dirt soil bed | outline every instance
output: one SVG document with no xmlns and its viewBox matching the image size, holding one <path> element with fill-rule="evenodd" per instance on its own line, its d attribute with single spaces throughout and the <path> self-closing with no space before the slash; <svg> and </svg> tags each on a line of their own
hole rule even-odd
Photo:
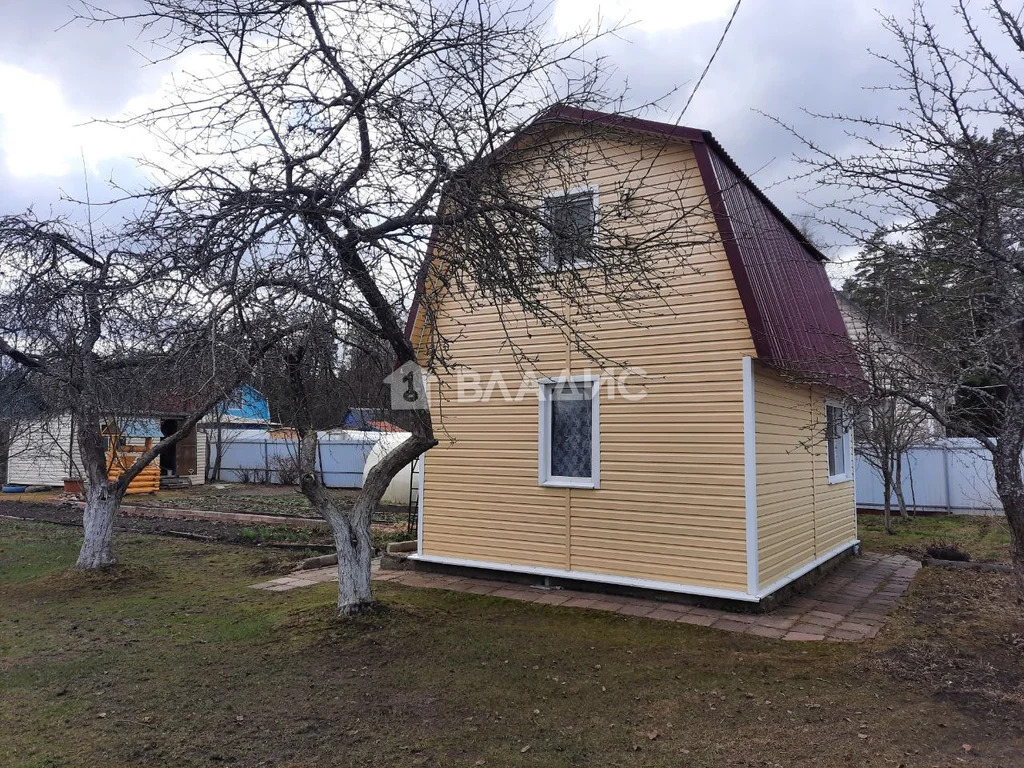
<svg viewBox="0 0 1024 768">
<path fill-rule="evenodd" d="M 213 511 L 300 517 L 317 517 L 307 500 L 294 486 L 208 483 L 197 487 L 173 491 L 164 491 L 154 495 L 141 495 L 131 497 L 125 501 L 138 506 L 198 509 Z M 375 518 L 376 522 L 407 522 L 409 507 L 381 505 Z M 347 507 L 354 503 L 358 491 L 353 489 L 329 489 L 331 494 L 339 505 Z"/>
<path fill-rule="evenodd" d="M 926 568 L 919 572 L 913 592 L 902 609 L 891 618 L 889 630 L 877 645 L 875 659 L 881 669 L 894 678 L 928 691 L 937 699 L 954 702 L 959 707 L 995 723 L 1024 717 L 1024 610 L 1017 604 L 1010 575 Z M 1016 765 L 1024 765 L 1023 750 Z"/>
<path fill-rule="evenodd" d="M 179 536 L 185 534 L 215 543 L 260 547 L 279 544 L 294 545 L 287 548 L 291 560 L 324 552 L 323 548 L 334 543 L 328 530 L 320 530 L 184 519 L 173 519 L 119 515 L 115 530 L 122 532 Z M 82 509 L 71 505 L 36 502 L 7 502 L 0 497 L 0 515 L 50 522 L 75 527 L 81 527 Z M 373 529 L 374 545 L 380 550 L 387 542 L 406 538 L 405 522 L 396 524 L 374 524 Z M 313 546 L 309 550 L 301 546 L 305 544 Z"/>
</svg>

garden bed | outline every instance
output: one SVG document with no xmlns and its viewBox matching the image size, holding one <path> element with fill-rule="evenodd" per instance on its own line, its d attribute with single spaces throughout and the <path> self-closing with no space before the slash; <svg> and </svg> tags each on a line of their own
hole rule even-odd
<svg viewBox="0 0 1024 768">
<path fill-rule="evenodd" d="M 118 515 L 115 529 L 120 532 L 167 535 L 189 535 L 193 538 L 217 543 L 260 547 L 287 543 L 289 550 L 294 549 L 296 558 L 320 553 L 334 542 L 325 522 L 316 528 L 281 525 L 265 525 L 185 518 L 150 516 Z M 82 510 L 75 505 L 38 502 L 5 503 L 6 499 L 0 497 L 0 514 L 10 518 L 40 521 L 81 528 Z M 374 547 L 382 551 L 388 542 L 407 538 L 405 520 L 398 523 L 375 523 L 372 527 Z M 309 545 L 308 551 L 300 545 Z"/>
<path fill-rule="evenodd" d="M 208 483 L 203 485 L 175 491 L 163 491 L 154 495 L 141 495 L 128 498 L 125 502 L 137 506 L 156 508 L 180 508 L 292 517 L 316 517 L 308 501 L 294 486 L 245 484 Z M 409 509 L 405 506 L 380 505 L 375 521 L 393 523 L 407 521 Z M 351 507 L 360 491 L 356 489 L 328 489 L 331 495 L 341 507 Z"/>
</svg>

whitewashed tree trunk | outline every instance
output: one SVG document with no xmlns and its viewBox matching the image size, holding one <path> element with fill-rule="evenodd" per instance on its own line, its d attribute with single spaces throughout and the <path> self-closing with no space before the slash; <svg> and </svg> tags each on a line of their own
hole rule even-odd
<svg viewBox="0 0 1024 768">
<path fill-rule="evenodd" d="M 367 510 L 354 508 L 348 512 L 341 511 L 330 501 L 321 512 L 331 525 L 338 556 L 338 584 L 337 609 L 340 616 L 359 614 L 372 609 L 374 602 L 371 585 L 371 566 L 373 553 L 371 539 L 371 527 L 368 522 L 364 524 L 360 521 L 372 518 Z"/>
<path fill-rule="evenodd" d="M 106 482 L 88 484 L 86 495 L 86 504 L 83 517 L 84 540 L 75 567 L 81 569 L 94 569 L 106 567 L 116 562 L 112 548 L 112 538 L 114 521 L 120 505 L 120 497 L 110 489 Z"/>
<path fill-rule="evenodd" d="M 436 442 L 431 439 L 413 435 L 391 451 L 369 472 L 363 487 L 352 507 L 346 510 L 339 507 L 323 484 L 316 470 L 317 440 L 316 430 L 309 429 L 301 435 L 299 449 L 300 489 L 316 510 L 331 526 L 337 551 L 338 587 L 337 611 L 339 616 L 349 616 L 370 611 L 374 606 L 371 581 L 372 546 L 371 533 L 372 516 L 389 484 L 399 470 Z"/>
<path fill-rule="evenodd" d="M 374 602 L 371 585 L 371 570 L 372 554 L 371 531 L 372 509 L 359 502 L 362 498 L 349 510 L 341 510 L 323 484 L 316 470 L 317 435 L 315 430 L 308 430 L 301 436 L 299 449 L 300 489 L 319 514 L 327 521 L 331 528 L 337 552 L 338 584 L 337 610 L 340 616 L 350 616 L 371 610 Z"/>
<path fill-rule="evenodd" d="M 83 544 L 75 567 L 81 569 L 96 569 L 113 565 L 116 561 L 112 545 L 113 527 L 123 494 L 118 487 L 112 487 L 108 479 L 107 457 L 101 430 L 101 420 L 97 407 L 91 403 L 78 414 L 76 437 L 85 477 L 85 508 L 83 514 Z"/>
<path fill-rule="evenodd" d="M 124 496 L 131 483 L 145 467 L 157 458 L 161 450 L 176 445 L 214 405 L 217 400 L 212 399 L 184 419 L 175 433 L 152 445 L 137 457 L 129 467 L 119 471 L 119 477 L 110 483 L 107 451 L 101 426 L 102 420 L 96 406 L 83 411 L 77 420 L 78 425 L 75 436 L 78 446 L 86 481 L 86 505 L 83 514 L 84 541 L 76 567 L 83 569 L 106 567 L 116 562 L 112 548 L 113 525 Z M 224 397 L 224 392 L 218 392 L 214 398 Z"/>
</svg>

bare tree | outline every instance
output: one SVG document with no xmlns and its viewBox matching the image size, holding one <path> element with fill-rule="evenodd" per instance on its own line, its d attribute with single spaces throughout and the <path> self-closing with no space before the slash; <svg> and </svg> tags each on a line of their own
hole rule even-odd
<svg viewBox="0 0 1024 768">
<path fill-rule="evenodd" d="M 213 432 L 214 437 L 211 445 L 209 431 L 206 432 L 207 448 L 207 456 L 214 456 L 212 464 L 206 468 L 206 480 L 220 481 L 221 477 L 224 451 L 231 441 L 225 439 L 224 421 L 228 407 L 228 400 L 222 400 L 212 409 L 210 414 L 214 420 Z"/>
<path fill-rule="evenodd" d="M 209 415 L 209 422 L 203 429 L 205 436 L 208 457 L 213 457 L 206 470 L 206 480 L 222 481 L 223 464 L 224 456 L 243 434 L 239 426 L 231 417 L 231 410 L 238 405 L 243 409 L 254 403 L 248 400 L 248 390 L 240 388 L 214 406 Z M 261 377 L 262 359 L 250 378 L 261 385 L 265 382 Z M 266 396 L 261 391 L 260 396 Z"/>
<path fill-rule="evenodd" d="M 0 251 L 3 255 L 3 279 L 0 294 L 0 352 L 30 378 L 50 413 L 69 414 L 85 481 L 84 540 L 76 567 L 90 569 L 113 564 L 112 533 L 114 519 L 129 485 L 152 460 L 190 433 L 203 416 L 251 370 L 253 359 L 267 344 L 245 346 L 229 331 L 239 320 L 224 308 L 197 313 L 205 299 L 195 283 L 178 270 L 170 257 L 186 244 L 143 226 L 143 217 L 133 224 L 100 231 L 77 227 L 68 220 L 40 220 L 30 213 L 0 218 Z M 175 431 L 142 452 L 113 479 L 106 442 L 118 423 L 164 410 L 183 414 Z"/>
<path fill-rule="evenodd" d="M 452 330 L 443 332 L 434 298 L 448 292 L 469 303 L 498 305 L 508 325 L 526 322 L 556 327 L 583 353 L 599 358 L 583 330 L 599 313 L 628 315 L 637 302 L 660 292 L 665 275 L 714 238 L 706 205 L 686 200 L 686 174 L 646 186 L 642 179 L 666 140 L 653 138 L 644 158 L 623 161 L 614 126 L 589 120 L 576 106 L 616 111 L 619 100 L 603 61 L 592 57 L 593 34 L 555 40 L 545 25 L 546 8 L 527 1 L 333 0 L 206 0 L 149 0 L 135 18 L 172 56 L 201 51 L 224 67 L 183 78 L 172 101 L 138 120 L 172 143 L 173 164 L 154 171 L 173 180 L 163 194 L 183 221 L 203 222 L 214 258 L 205 262 L 238 301 L 307 310 L 315 306 L 388 349 L 398 366 L 418 364 L 428 370 L 447 370 L 459 365 L 448 353 Z M 339 614 L 362 612 L 373 605 L 365 544 L 372 512 L 397 471 L 437 443 L 429 410 L 409 410 L 410 436 L 371 470 L 355 506 L 339 515 L 318 506 L 332 524 L 339 549 Z M 600 215 L 581 222 L 571 211 L 542 206 L 540 201 L 560 189 L 568 205 L 588 162 L 626 163 L 631 186 L 600 197 Z M 406 333 L 405 319 L 415 285 L 426 289 L 418 308 L 429 332 L 415 347 Z M 596 232 L 585 251 L 554 259 L 559 241 L 579 241 L 579 225 Z M 90 21 L 122 21 L 126 17 L 91 8 Z M 302 449 L 307 457 L 314 452 L 315 431 L 309 430 Z M 302 482 L 314 492 L 321 480 L 307 475 Z M 512 345 L 519 361 L 528 368 L 530 359 Z"/>
<path fill-rule="evenodd" d="M 908 516 L 903 486 L 903 469 L 912 449 L 926 444 L 934 438 L 934 419 L 924 410 L 893 394 L 894 392 L 913 393 L 914 400 L 931 403 L 927 392 L 919 392 L 914 384 L 928 377 L 925 364 L 900 352 L 900 338 L 885 330 L 877 328 L 869 316 L 862 315 L 859 329 L 852 335 L 867 387 L 854 398 L 857 406 L 854 427 L 857 453 L 880 474 L 883 487 L 883 519 L 887 533 L 893 534 L 891 499 L 895 495 L 900 516 L 904 518 Z M 908 377 L 905 373 L 907 364 L 913 365 L 912 375 Z"/>
<path fill-rule="evenodd" d="M 372 556 L 371 519 L 353 515 L 328 491 L 318 470 L 318 422 L 322 423 L 324 408 L 333 399 L 338 361 L 332 336 L 333 324 L 314 317 L 309 324 L 307 333 L 292 339 L 287 347 L 279 350 L 279 360 L 288 378 L 289 388 L 277 402 L 282 422 L 296 429 L 299 439 L 296 461 L 300 490 L 316 511 L 330 523 L 337 551 L 339 574 L 346 577 L 339 580 L 338 606 L 364 606 L 372 592 L 370 581 L 370 563 Z M 336 413 L 339 420 L 344 413 Z"/>
<path fill-rule="evenodd" d="M 955 435 L 975 437 L 991 454 L 998 493 L 1012 533 L 1012 551 L 1019 594 L 1024 597 L 1024 480 L 1020 458 L 1024 442 L 1024 301 L 1024 227 L 1024 34 L 1019 15 L 1000 0 L 981 5 L 959 0 L 954 7 L 959 29 L 943 40 L 918 1 L 909 19 L 884 19 L 898 53 L 881 57 L 892 66 L 897 81 L 886 88 L 903 98 L 898 118 L 835 115 L 818 117 L 843 123 L 854 148 L 837 155 L 807 140 L 809 171 L 819 183 L 837 193 L 824 218 L 855 242 L 875 249 L 878 264 L 891 276 L 879 298 L 902 286 L 904 300 L 877 302 L 888 326 L 900 328 L 902 367 L 887 394 L 924 411 Z M 931 362 L 927 367 L 914 364 L 923 358 Z"/>
</svg>

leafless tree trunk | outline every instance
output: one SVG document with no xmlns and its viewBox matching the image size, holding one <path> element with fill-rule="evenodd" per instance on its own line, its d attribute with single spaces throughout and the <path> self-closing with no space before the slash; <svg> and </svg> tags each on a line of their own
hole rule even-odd
<svg viewBox="0 0 1024 768">
<path fill-rule="evenodd" d="M 114 522 L 122 499 L 109 485 L 105 477 L 89 480 L 86 487 L 86 504 L 83 516 L 83 542 L 76 564 L 77 569 L 94 569 L 106 567 L 116 562 L 112 546 Z"/>
<path fill-rule="evenodd" d="M 331 396 L 321 385 L 327 379 L 323 370 L 334 366 L 333 345 L 325 344 L 324 324 L 311 321 L 310 327 L 321 331 L 297 341 L 282 357 L 291 388 L 278 407 L 283 419 L 296 428 L 300 436 L 298 456 L 300 490 L 314 508 L 330 525 L 337 549 L 339 585 L 338 614 L 345 616 L 370 610 L 374 604 L 370 580 L 370 570 L 373 553 L 371 530 L 373 515 L 391 481 L 402 468 L 436 443 L 430 432 L 429 414 L 418 413 L 411 435 L 387 454 L 368 473 L 359 495 L 351 507 L 341 506 L 326 488 L 318 470 L 318 434 L 314 424 L 319 403 Z"/>
<path fill-rule="evenodd" d="M 894 491 L 896 495 L 900 516 L 905 520 L 908 516 L 902 481 L 903 463 L 904 454 L 901 451 L 896 454 L 894 465 Z"/>
<path fill-rule="evenodd" d="M 207 479 L 211 480 L 220 481 L 222 468 L 224 443 L 222 419 L 223 420 L 225 409 L 221 405 L 214 409 L 214 414 L 217 420 L 215 430 L 214 449 L 214 461 L 207 474 Z"/>
<path fill-rule="evenodd" d="M 300 486 L 302 492 L 321 516 L 330 524 L 337 550 L 339 585 L 337 604 L 339 615 L 350 615 L 370 610 L 374 604 L 371 586 L 371 561 L 373 554 L 371 538 L 371 521 L 380 499 L 399 470 L 433 445 L 431 440 L 418 435 L 413 435 L 387 454 L 368 474 L 361 492 L 351 508 L 342 509 L 323 485 L 320 475 L 316 470 L 317 432 L 306 428 L 300 438 L 299 460 L 301 469 Z"/>
<path fill-rule="evenodd" d="M 372 555 L 370 516 L 373 510 L 365 505 L 356 505 L 346 510 L 341 509 L 324 486 L 320 475 L 316 470 L 318 441 L 316 429 L 303 429 L 299 445 L 300 489 L 313 507 L 330 525 L 336 546 L 339 584 L 337 607 L 340 615 L 350 615 L 368 611 L 374 604 L 370 580 L 370 570 Z"/>
<path fill-rule="evenodd" d="M 1007 414 L 1005 425 L 998 441 L 992 451 L 996 488 L 1011 530 L 1011 555 L 1014 568 L 1014 576 L 1017 588 L 1018 599 L 1024 598 L 1024 477 L 1021 458 L 1024 447 L 1024 407 L 1020 407 Z"/>
<path fill-rule="evenodd" d="M 9 424 L 5 421 L 0 421 L 0 482 L 6 483 L 8 480 L 8 469 L 11 439 L 11 430 Z"/>
<path fill-rule="evenodd" d="M 883 506 L 883 520 L 886 533 L 892 535 L 894 532 L 892 526 L 891 501 L 892 487 L 893 487 L 891 465 L 886 461 L 881 471 L 883 482 L 883 493 L 884 497 Z"/>
</svg>

